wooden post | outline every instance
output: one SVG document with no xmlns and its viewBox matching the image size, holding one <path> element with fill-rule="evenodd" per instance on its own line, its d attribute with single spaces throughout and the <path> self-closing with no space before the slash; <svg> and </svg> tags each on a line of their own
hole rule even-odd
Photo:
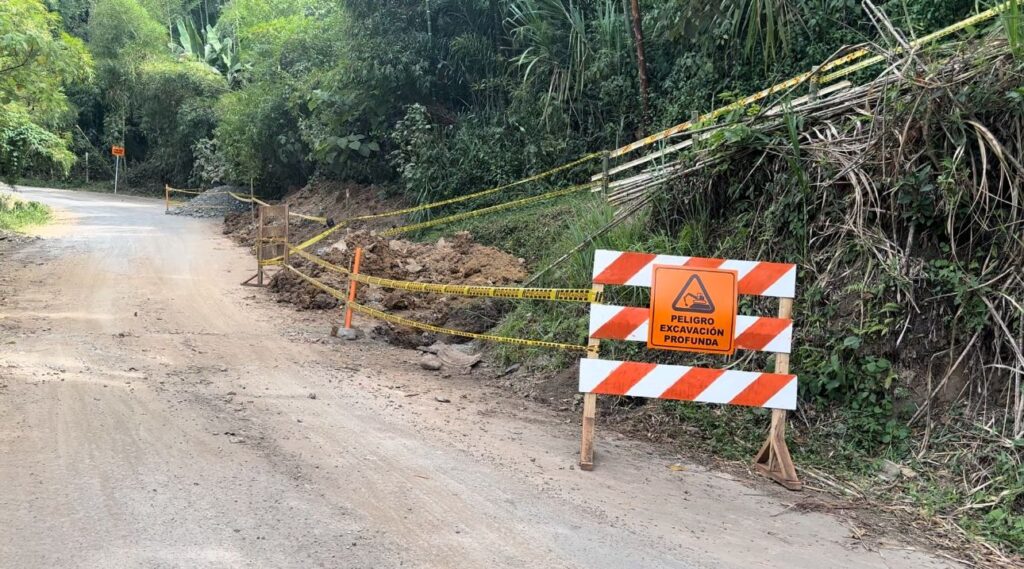
<svg viewBox="0 0 1024 569">
<path fill-rule="evenodd" d="M 354 253 L 354 257 L 351 271 L 353 275 L 358 275 L 362 256 L 362 247 L 356 247 Z M 356 281 L 350 278 L 348 302 L 354 302 L 356 299 L 356 289 L 357 285 Z M 351 329 L 352 313 L 351 307 L 346 306 L 345 318 L 344 325 L 345 329 Z"/>
<path fill-rule="evenodd" d="M 788 489 L 797 491 L 802 489 L 802 483 L 799 479 L 785 440 L 787 411 L 775 408 L 772 413 L 772 418 L 768 438 L 754 460 L 755 469 L 762 474 L 771 478 Z M 789 354 L 777 353 L 775 357 L 775 373 L 784 374 L 789 374 Z M 792 318 L 794 299 L 781 298 L 779 305 L 779 318 Z"/>
<path fill-rule="evenodd" d="M 257 286 L 263 286 L 264 274 L 263 274 L 264 230 L 265 218 L 264 209 L 261 205 L 258 214 L 257 237 L 256 241 L 257 253 Z"/>
<path fill-rule="evenodd" d="M 606 151 L 603 156 L 602 165 L 602 195 L 606 200 L 608 197 L 610 183 L 609 179 L 610 159 L 610 153 Z"/>
<path fill-rule="evenodd" d="M 166 183 L 165 185 L 165 214 L 170 211 L 169 210 L 170 205 L 169 202 L 170 190 L 168 185 Z"/>
<path fill-rule="evenodd" d="M 585 393 L 583 397 L 583 412 L 582 421 L 580 466 L 581 470 L 590 471 L 594 469 L 594 443 L 597 407 L 597 395 L 593 393 Z M 595 359 L 599 357 L 600 340 L 591 338 L 588 342 L 587 359 Z M 597 296 L 604 291 L 604 284 L 595 284 L 592 289 Z"/>
<path fill-rule="evenodd" d="M 282 259 L 283 265 L 288 265 L 289 261 L 289 231 L 290 225 L 289 206 L 286 202 L 284 206 L 283 220 L 284 224 L 283 239 L 283 246 Z"/>
<path fill-rule="evenodd" d="M 85 181 L 87 185 L 89 182 L 89 154 L 87 151 L 85 154 Z"/>
</svg>

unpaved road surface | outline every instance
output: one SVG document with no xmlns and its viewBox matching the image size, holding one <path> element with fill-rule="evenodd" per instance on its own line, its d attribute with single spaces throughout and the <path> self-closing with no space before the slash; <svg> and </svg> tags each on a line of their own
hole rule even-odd
<svg viewBox="0 0 1024 569">
<path fill-rule="evenodd" d="M 366 340 L 348 343 L 326 337 L 329 323 L 322 313 L 298 313 L 275 304 L 264 291 L 238 286 L 252 272 L 252 257 L 220 235 L 218 222 L 166 216 L 158 200 L 24 188 L 25 196 L 51 204 L 61 213 L 58 222 L 39 231 L 44 238 L 17 249 L 0 247 L 0 568 L 529 568 L 922 568 L 947 566 L 924 553 L 889 542 L 864 547 L 840 519 L 791 507 L 805 497 L 688 464 L 681 472 L 666 467 L 677 461 L 644 444 L 599 431 L 599 467 L 590 473 L 577 470 L 578 426 L 551 411 L 527 405 L 470 377 L 448 378 L 417 369 L 418 354 Z"/>
</svg>

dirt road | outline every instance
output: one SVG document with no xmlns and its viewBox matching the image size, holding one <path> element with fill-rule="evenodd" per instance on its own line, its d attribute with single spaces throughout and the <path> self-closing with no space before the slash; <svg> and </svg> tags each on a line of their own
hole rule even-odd
<svg viewBox="0 0 1024 569">
<path fill-rule="evenodd" d="M 166 216 L 158 200 L 25 188 L 24 194 L 57 207 L 61 219 L 40 231 L 44 238 L 18 250 L 0 249 L 0 566 L 4 568 L 483 568 L 708 568 L 945 567 L 931 556 L 891 543 L 870 549 L 855 541 L 842 520 L 790 507 L 803 497 L 691 465 L 679 472 L 667 468 L 674 460 L 643 444 L 600 433 L 598 469 L 588 473 L 577 470 L 578 427 L 550 411 L 527 406 L 470 378 L 446 378 L 418 370 L 416 354 L 367 340 L 348 343 L 328 338 L 325 317 L 277 306 L 265 292 L 238 286 L 251 272 L 252 258 L 219 234 L 218 222 Z"/>
</svg>

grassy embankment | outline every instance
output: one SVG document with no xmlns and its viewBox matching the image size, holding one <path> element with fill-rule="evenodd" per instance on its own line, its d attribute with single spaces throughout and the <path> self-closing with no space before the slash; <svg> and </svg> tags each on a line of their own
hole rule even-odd
<svg viewBox="0 0 1024 569">
<path fill-rule="evenodd" d="M 14 195 L 0 192 L 0 230 L 21 231 L 29 227 L 48 223 L 53 215 L 50 208 L 38 202 L 24 200 Z"/>
</svg>

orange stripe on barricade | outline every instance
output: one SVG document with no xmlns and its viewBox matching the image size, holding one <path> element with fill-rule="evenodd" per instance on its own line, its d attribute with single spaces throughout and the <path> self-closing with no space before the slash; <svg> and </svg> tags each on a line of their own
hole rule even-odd
<svg viewBox="0 0 1024 569">
<path fill-rule="evenodd" d="M 627 392 L 651 370 L 656 367 L 656 364 L 633 362 L 622 362 L 614 371 L 601 381 L 592 392 L 596 393 L 613 394 L 623 394 Z"/>
<path fill-rule="evenodd" d="M 701 368 L 691 368 L 674 384 L 661 395 L 661 398 L 677 400 L 683 400 L 692 401 L 697 397 L 719 378 L 724 374 L 724 370 Z"/>
<path fill-rule="evenodd" d="M 650 287 L 652 283 L 653 268 L 660 265 L 677 267 L 710 268 L 735 271 L 738 279 L 737 287 L 739 294 L 788 298 L 794 298 L 796 286 L 796 266 L 792 264 L 656 254 L 599 250 L 595 252 L 593 283 L 604 285 L 618 285 Z"/>
<path fill-rule="evenodd" d="M 647 342 L 650 310 L 645 307 L 623 307 L 611 305 L 592 304 L 590 316 L 589 335 L 592 339 Z M 735 336 L 735 345 L 737 349 L 764 351 L 779 353 L 790 353 L 792 339 L 792 319 L 738 315 Z"/>
</svg>

